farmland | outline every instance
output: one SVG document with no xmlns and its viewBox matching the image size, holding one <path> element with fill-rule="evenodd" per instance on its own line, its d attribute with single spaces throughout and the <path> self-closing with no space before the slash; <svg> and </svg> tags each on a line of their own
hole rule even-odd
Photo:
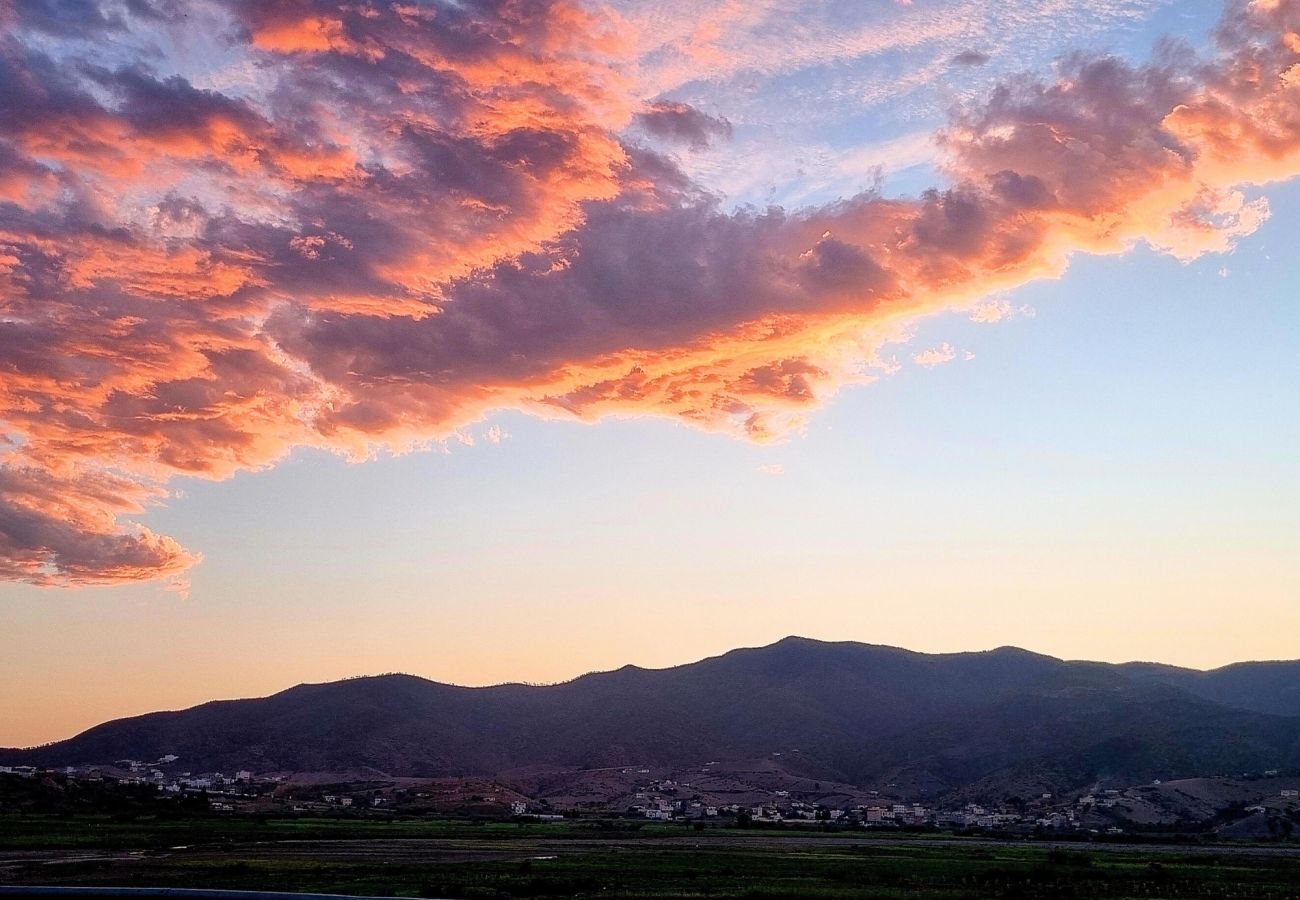
<svg viewBox="0 0 1300 900">
<path fill-rule="evenodd" d="M 438 898 L 582 897 L 679 898 L 893 897 L 912 898 L 1121 898 L 1300 898 L 1300 847 L 1285 844 L 1109 843 L 1012 841 L 918 835 L 713 828 L 705 830 L 650 824 L 633 827 L 612 823 L 528 823 L 433 820 L 365 822 L 309 818 L 205 817 L 118 822 L 102 817 L 7 816 L 0 818 L 0 884 L 36 884 L 230 888 Z"/>
</svg>

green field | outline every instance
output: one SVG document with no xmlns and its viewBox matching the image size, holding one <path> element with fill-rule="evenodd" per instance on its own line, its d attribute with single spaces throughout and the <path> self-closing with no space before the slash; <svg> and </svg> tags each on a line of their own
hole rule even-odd
<svg viewBox="0 0 1300 900">
<path fill-rule="evenodd" d="M 624 828 L 574 823 L 528 824 L 439 821 L 368 822 L 315 819 L 260 820 L 240 817 L 113 822 L 104 818 L 0 817 L 0 883 L 118 885 L 286 890 L 423 897 L 838 898 L 1300 898 L 1300 848 L 1279 846 L 1075 845 L 892 836 L 713 829 L 703 832 L 667 825 Z"/>
</svg>

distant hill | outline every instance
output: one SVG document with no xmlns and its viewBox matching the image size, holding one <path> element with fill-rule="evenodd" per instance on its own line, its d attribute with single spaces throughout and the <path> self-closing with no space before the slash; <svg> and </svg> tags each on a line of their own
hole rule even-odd
<svg viewBox="0 0 1300 900">
<path fill-rule="evenodd" d="M 492 774 L 527 766 L 675 765 L 781 756 L 782 765 L 799 774 L 920 795 L 999 795 L 1026 790 L 1062 790 L 1106 779 L 1152 779 L 1300 766 L 1300 663 L 1247 664 L 1207 673 L 1146 664 L 1115 665 L 1064 661 L 1014 648 L 933 656 L 884 646 L 788 638 L 767 647 L 738 650 L 688 665 L 653 671 L 630 666 L 549 686 L 457 687 L 401 674 L 297 686 L 266 698 L 212 702 L 179 712 L 163 712 L 109 722 L 62 742 L 30 750 L 0 750 L 1 764 L 68 765 L 179 755 L 187 770 L 328 771 L 368 769 L 409 776 Z"/>
<path fill-rule="evenodd" d="M 1300 661 L 1268 661 L 1239 663 L 1208 671 L 1203 671 L 1151 663 L 1130 663 L 1120 667 L 1130 675 L 1177 687 L 1206 699 L 1241 709 L 1287 716 L 1300 716 Z"/>
</svg>

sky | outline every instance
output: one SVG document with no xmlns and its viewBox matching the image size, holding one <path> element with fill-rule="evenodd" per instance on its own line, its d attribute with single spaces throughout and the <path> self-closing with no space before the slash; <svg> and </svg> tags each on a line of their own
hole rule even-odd
<svg viewBox="0 0 1300 900">
<path fill-rule="evenodd" d="M 0 0 L 0 746 L 56 740 L 110 718 L 360 674 L 402 670 L 453 683 L 550 682 L 627 663 L 662 667 L 795 634 L 947 652 L 1012 644 L 1071 659 L 1149 659 L 1203 668 L 1249 659 L 1300 657 L 1300 266 L 1300 0 L 1066 2 L 791 0 L 466 0 L 456 3 Z"/>
</svg>

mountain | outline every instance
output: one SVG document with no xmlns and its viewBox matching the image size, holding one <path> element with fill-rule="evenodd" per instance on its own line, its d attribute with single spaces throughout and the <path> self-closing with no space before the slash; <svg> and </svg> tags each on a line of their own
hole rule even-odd
<svg viewBox="0 0 1300 900">
<path fill-rule="evenodd" d="M 548 686 L 458 687 L 400 674 L 297 686 L 266 698 L 212 702 L 183 711 L 157 713 L 109 722 L 64 741 L 29 750 L 0 750 L 0 764 L 54 765 L 98 763 L 176 754 L 190 770 L 323 771 L 374 769 L 393 775 L 486 775 L 526 766 L 688 765 L 708 760 L 745 760 L 782 754 L 783 765 L 800 774 L 921 795 L 1067 789 L 1105 779 L 1150 779 L 1300 766 L 1300 712 L 1293 702 L 1300 684 L 1300 663 L 1255 664 L 1207 673 L 1141 664 L 1116 665 L 1066 661 L 1009 647 L 985 652 L 931 655 L 882 646 L 788 638 L 767 647 L 737 650 L 695 663 L 656 671 L 630 666 Z"/>
<path fill-rule="evenodd" d="M 1268 661 L 1239 663 L 1208 671 L 1203 671 L 1151 663 L 1128 663 L 1121 667 L 1131 675 L 1180 688 L 1208 700 L 1242 709 L 1279 715 L 1300 716 L 1300 661 Z"/>
</svg>

